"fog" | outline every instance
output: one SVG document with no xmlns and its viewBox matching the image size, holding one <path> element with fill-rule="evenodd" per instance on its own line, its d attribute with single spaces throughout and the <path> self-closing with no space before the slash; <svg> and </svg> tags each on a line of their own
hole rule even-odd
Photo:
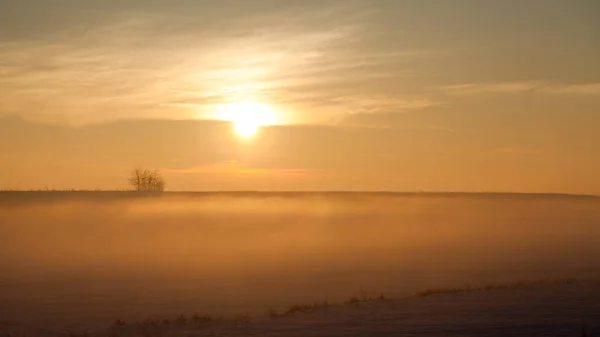
<svg viewBox="0 0 600 337">
<path fill-rule="evenodd" d="M 153 316 L 201 313 L 224 314 L 264 311 L 266 307 L 318 300 L 340 301 L 354 294 L 361 288 L 391 296 L 404 296 L 425 288 L 555 277 L 587 277 L 600 275 L 600 199 L 592 197 L 462 194 L 251 194 L 197 194 L 167 193 L 161 196 L 137 197 L 127 194 L 50 194 L 5 194 L 0 197 L 0 304 L 0 321 L 56 328 L 93 328 L 106 326 L 116 318 L 131 319 Z"/>
</svg>

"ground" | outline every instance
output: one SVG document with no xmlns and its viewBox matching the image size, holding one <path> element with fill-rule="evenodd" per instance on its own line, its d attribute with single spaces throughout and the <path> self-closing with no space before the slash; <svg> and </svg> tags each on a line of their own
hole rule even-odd
<svg viewBox="0 0 600 337">
<path fill-rule="evenodd" d="M 87 334 L 101 336 L 214 336 L 279 336 L 283 337 L 302 336 L 312 337 L 325 336 L 581 336 L 600 336 L 600 283 L 596 281 L 576 281 L 572 283 L 552 283 L 502 289 L 467 291 L 463 288 L 456 291 L 442 290 L 402 299 L 374 299 L 366 302 L 336 304 L 323 308 L 274 317 L 270 317 L 266 314 L 245 319 L 241 316 L 208 323 L 193 322 L 189 318 L 185 324 L 173 323 L 168 327 L 161 323 L 154 327 L 131 323 L 121 326 L 113 326 L 105 330 Z M 3 326 L 10 336 L 85 336 L 85 334 L 52 332 L 16 326 Z"/>
</svg>

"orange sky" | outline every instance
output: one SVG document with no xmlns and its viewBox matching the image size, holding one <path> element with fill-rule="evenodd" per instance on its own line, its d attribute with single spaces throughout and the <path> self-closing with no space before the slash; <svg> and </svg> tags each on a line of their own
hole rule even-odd
<svg viewBox="0 0 600 337">
<path fill-rule="evenodd" d="M 41 3 L 30 0 L 4 0 L 0 8 L 0 189 L 60 188 L 101 189 L 127 188 L 127 174 L 135 166 L 161 169 L 171 190 L 426 190 L 600 193 L 600 62 L 600 7 L 595 1 L 476 1 L 472 0 L 440 1 L 362 0 L 322 1 L 227 0 L 218 2 L 149 0 L 141 4 L 91 0 L 84 3 L 62 0 Z M 252 138 L 240 138 L 219 112 L 221 106 L 254 101 L 270 108 L 276 116 Z"/>
</svg>

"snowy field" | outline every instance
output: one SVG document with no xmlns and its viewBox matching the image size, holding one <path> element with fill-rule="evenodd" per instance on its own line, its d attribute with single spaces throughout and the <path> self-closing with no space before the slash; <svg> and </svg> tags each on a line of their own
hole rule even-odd
<svg viewBox="0 0 600 337">
<path fill-rule="evenodd" d="M 0 193 L 0 336 L 67 336 L 87 331 L 89 335 L 132 336 L 136 335 L 187 336 L 251 335 L 260 336 L 479 336 L 581 336 L 585 324 L 588 336 L 597 335 L 600 318 L 600 288 L 597 281 L 543 284 L 532 288 L 434 294 L 425 298 L 413 295 L 427 289 L 505 284 L 527 280 L 576 278 L 582 280 L 597 280 L 600 276 L 600 198 L 532 195 L 368 194 L 171 194 L 143 197 L 113 193 L 49 193 L 41 194 Z M 326 301 L 335 306 L 270 318 L 269 312 L 284 313 L 292 305 Z M 361 297 L 360 288 L 375 296 L 383 293 L 386 299 L 346 305 L 351 296 Z M 137 322 L 152 320 L 163 322 L 155 331 L 139 331 Z M 211 322 L 191 322 L 193 316 L 211 318 Z M 181 314 L 190 320 L 180 326 L 174 323 Z M 127 324 L 109 328 L 118 318 Z"/>
<path fill-rule="evenodd" d="M 115 336 L 130 336 L 138 334 L 169 336 L 355 336 L 541 336 L 598 336 L 600 332 L 600 282 L 580 282 L 574 285 L 546 285 L 520 289 L 509 289 L 494 291 L 445 294 L 438 294 L 425 298 L 414 298 L 399 300 L 380 300 L 332 307 L 278 317 L 257 318 L 247 322 L 227 322 L 195 323 L 191 321 L 181 325 L 175 323 L 168 327 L 163 324 L 155 326 L 123 326 L 110 328 L 107 332 Z"/>
</svg>

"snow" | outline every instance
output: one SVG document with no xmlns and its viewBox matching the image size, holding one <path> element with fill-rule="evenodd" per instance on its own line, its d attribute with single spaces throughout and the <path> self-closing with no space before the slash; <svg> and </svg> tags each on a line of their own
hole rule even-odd
<svg viewBox="0 0 600 337">
<path fill-rule="evenodd" d="M 392 301 L 377 301 L 331 308 L 324 311 L 297 314 L 292 317 L 264 320 L 260 320 L 256 323 L 238 326 L 225 325 L 204 329 L 187 329 L 164 334 L 170 336 L 308 336 L 491 336 L 577 336 L 581 333 L 582 325 L 586 327 L 588 334 L 593 335 L 600 333 L 600 283 L 569 286 L 548 286 L 533 290 L 502 290 L 485 292 L 438 295 L 426 298 L 416 298 Z"/>
<path fill-rule="evenodd" d="M 584 328 L 588 336 L 600 335 L 600 281 L 579 281 L 573 284 L 544 284 L 522 289 L 510 289 L 470 292 L 445 293 L 424 297 L 413 296 L 409 298 L 375 300 L 351 304 L 340 304 L 307 312 L 301 312 L 273 318 L 264 315 L 252 317 L 249 322 L 236 322 L 230 319 L 208 323 L 194 323 L 188 320 L 184 325 L 173 324 L 168 327 L 162 324 L 157 328 L 141 329 L 141 325 L 112 326 L 106 330 L 87 334 L 91 336 L 111 336 L 115 337 L 148 336 L 278 336 L 286 337 L 299 336 L 315 337 L 324 336 L 517 336 L 581 336 Z M 59 333 L 4 324 L 3 329 L 11 336 L 59 336 Z"/>
</svg>

